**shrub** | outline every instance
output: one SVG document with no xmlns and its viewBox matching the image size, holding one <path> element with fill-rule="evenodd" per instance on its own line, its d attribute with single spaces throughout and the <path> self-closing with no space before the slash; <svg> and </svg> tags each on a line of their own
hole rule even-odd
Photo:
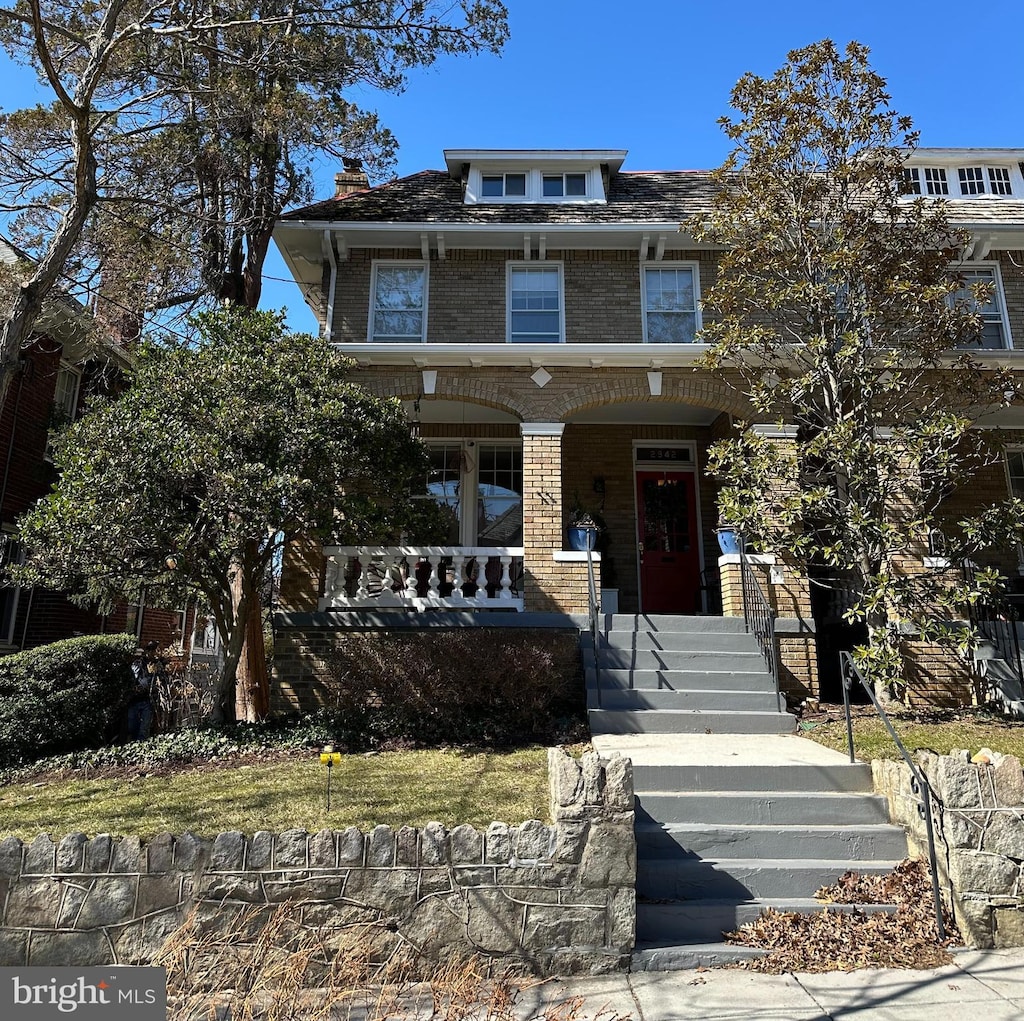
<svg viewBox="0 0 1024 1021">
<path fill-rule="evenodd" d="M 353 749 L 396 740 L 431 745 L 442 743 L 505 746 L 558 741 L 571 737 L 585 719 L 577 633 L 512 631 L 474 628 L 405 633 L 395 632 L 352 633 L 340 638 L 334 651 L 325 658 L 326 675 L 321 690 L 325 710 L 335 717 L 336 738 Z"/>
<path fill-rule="evenodd" d="M 69 639 L 0 659 L 0 765 L 10 766 L 48 755 L 96 747 L 114 734 L 133 686 L 130 665 L 135 639 L 127 635 L 102 635 Z"/>
</svg>

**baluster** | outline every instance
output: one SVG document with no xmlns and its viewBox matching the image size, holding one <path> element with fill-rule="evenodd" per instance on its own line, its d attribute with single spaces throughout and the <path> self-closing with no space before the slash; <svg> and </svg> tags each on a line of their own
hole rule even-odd
<svg viewBox="0 0 1024 1021">
<path fill-rule="evenodd" d="M 414 556 L 407 557 L 396 557 L 396 564 L 403 561 L 407 570 L 404 588 L 404 597 L 410 601 L 418 598 L 417 583 L 417 576 L 418 558 Z"/>
<path fill-rule="evenodd" d="M 356 595 L 357 599 L 366 601 L 369 597 L 368 581 L 370 561 L 366 549 L 358 549 L 354 563 L 358 570 L 357 578 Z"/>
<path fill-rule="evenodd" d="M 460 552 L 455 552 L 452 557 L 452 584 L 453 586 L 450 598 L 454 600 L 462 600 L 465 598 L 462 586 L 465 581 L 464 572 L 465 556 Z"/>
<path fill-rule="evenodd" d="M 428 596 L 435 598 L 439 597 L 440 593 L 440 581 L 439 568 L 441 561 L 441 557 L 434 555 L 428 555 L 427 560 L 430 566 L 430 572 L 428 584 Z"/>
<path fill-rule="evenodd" d="M 511 591 L 511 569 L 512 557 L 509 555 L 503 555 L 499 557 L 501 566 L 500 591 L 497 598 L 504 600 L 511 600 L 512 596 Z"/>
<path fill-rule="evenodd" d="M 324 597 L 328 606 L 334 605 L 337 601 L 338 591 L 339 566 L 335 556 L 331 555 L 327 560 L 325 571 Z"/>
</svg>

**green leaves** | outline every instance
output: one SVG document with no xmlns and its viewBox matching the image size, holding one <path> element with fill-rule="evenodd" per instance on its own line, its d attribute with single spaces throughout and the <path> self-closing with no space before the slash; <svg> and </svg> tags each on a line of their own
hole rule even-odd
<svg viewBox="0 0 1024 1021">
<path fill-rule="evenodd" d="M 721 481 L 721 517 L 744 531 L 757 548 L 783 553 L 807 564 L 817 583 L 847 592 L 847 619 L 869 624 L 870 645 L 858 652 L 860 666 L 885 683 L 899 680 L 908 636 L 965 647 L 971 641 L 955 620 L 997 580 L 986 575 L 969 587 L 956 567 L 982 550 L 1020 540 L 1019 508 L 992 509 L 976 519 L 959 520 L 947 500 L 979 467 L 992 463 L 999 451 L 971 426 L 979 411 L 1018 400 L 1020 388 L 1010 373 L 981 363 L 967 351 L 953 351 L 979 334 L 984 287 L 965 296 L 955 264 L 968 238 L 950 223 L 944 203 L 904 197 L 902 167 L 917 142 L 909 120 L 892 110 L 884 80 L 869 67 L 867 47 L 853 41 L 841 53 L 829 39 L 790 53 L 786 64 L 769 79 L 745 74 L 731 94 L 735 115 L 720 122 L 735 148 L 716 175 L 720 188 L 709 218 L 690 226 L 696 240 L 725 248 L 715 282 L 703 295 L 707 323 L 701 339 L 711 345 L 703 366 L 719 372 L 745 397 L 752 421 L 789 426 L 791 438 L 771 439 L 744 425 L 712 448 L 708 467 Z M 950 571 L 921 571 L 928 535 L 937 527 L 947 535 Z"/>
<path fill-rule="evenodd" d="M 230 576 L 238 571 L 245 592 L 256 593 L 263 571 L 297 534 L 325 540 L 333 534 L 338 517 L 365 539 L 384 538 L 400 529 L 409 507 L 405 483 L 426 471 L 422 446 L 411 438 L 398 402 L 378 400 L 345 379 L 348 363 L 321 339 L 287 332 L 279 314 L 222 310 L 197 317 L 195 341 L 188 345 L 145 345 L 125 393 L 98 404 L 65 434 L 54 457 L 60 476 L 53 493 L 20 521 L 20 534 L 30 553 L 18 580 L 72 590 L 83 599 L 107 604 L 145 594 L 148 601 L 177 607 L 198 591 L 230 632 L 235 628 Z"/>
</svg>

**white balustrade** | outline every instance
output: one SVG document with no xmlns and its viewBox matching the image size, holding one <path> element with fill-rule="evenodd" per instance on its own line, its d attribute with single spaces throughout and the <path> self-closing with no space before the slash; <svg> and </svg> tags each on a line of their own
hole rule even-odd
<svg viewBox="0 0 1024 1021">
<path fill-rule="evenodd" d="M 401 609 L 415 611 L 434 609 L 472 609 L 523 610 L 523 547 L 402 547 L 326 546 L 323 551 L 326 561 L 324 597 L 319 600 L 319 609 Z"/>
</svg>

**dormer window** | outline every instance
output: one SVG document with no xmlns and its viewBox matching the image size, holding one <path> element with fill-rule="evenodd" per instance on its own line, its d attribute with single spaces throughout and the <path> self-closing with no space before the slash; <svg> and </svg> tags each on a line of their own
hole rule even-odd
<svg viewBox="0 0 1024 1021">
<path fill-rule="evenodd" d="M 498 175 L 482 175 L 481 186 L 481 195 L 486 198 L 517 197 L 526 197 L 526 173 L 510 173 Z"/>
<path fill-rule="evenodd" d="M 568 173 L 564 174 L 543 174 L 542 193 L 544 197 L 585 197 L 587 193 L 586 186 L 586 175 L 582 173 Z"/>
<path fill-rule="evenodd" d="M 983 163 L 967 164 L 953 163 L 954 155 L 945 166 L 912 166 L 903 168 L 905 192 L 912 195 L 926 195 L 955 198 L 960 197 L 971 197 L 988 194 L 995 196 L 1008 196 L 1021 193 L 1021 180 L 1017 168 Z"/>
</svg>

